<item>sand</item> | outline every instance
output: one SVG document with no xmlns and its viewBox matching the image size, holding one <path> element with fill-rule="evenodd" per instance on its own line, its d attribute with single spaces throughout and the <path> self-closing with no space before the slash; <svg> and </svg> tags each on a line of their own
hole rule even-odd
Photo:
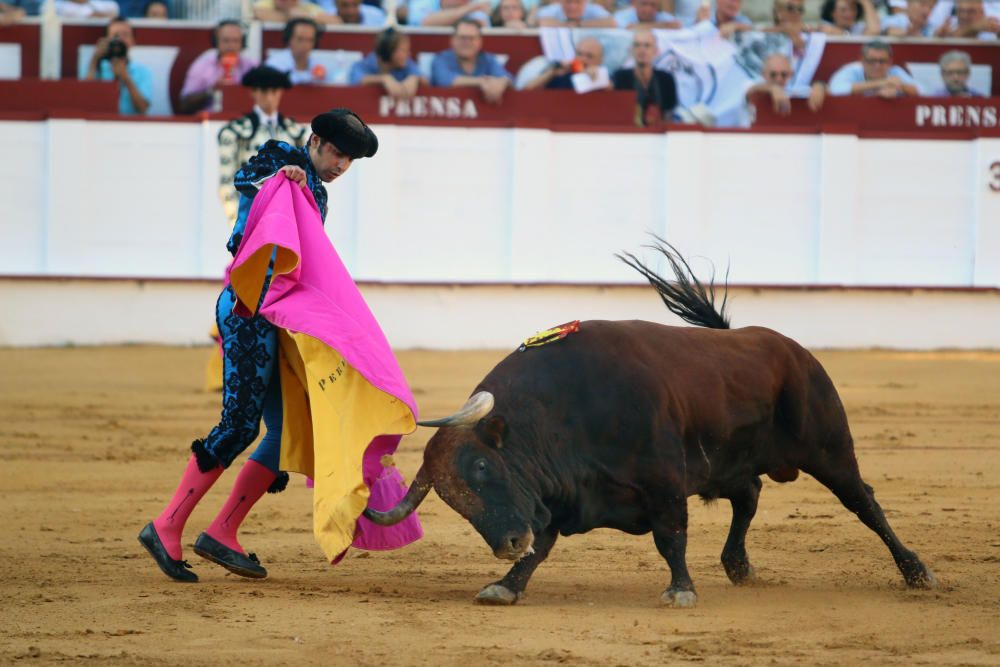
<svg viewBox="0 0 1000 667">
<path fill-rule="evenodd" d="M 470 526 L 432 494 L 422 508 L 426 539 L 400 552 L 371 554 L 355 552 L 336 568 L 326 564 L 311 535 L 310 492 L 296 475 L 285 493 L 264 498 L 246 522 L 241 541 L 271 570 L 266 581 L 243 580 L 196 557 L 188 547 L 223 501 L 236 474 L 228 472 L 193 514 L 184 543 L 202 582 L 188 586 L 166 580 L 135 540 L 140 527 L 157 513 L 175 487 L 192 439 L 204 435 L 218 416 L 219 397 L 200 391 L 206 348 L 119 347 L 88 349 L 0 350 L 0 493 L 3 503 L 0 551 L 0 664 L 68 663 L 166 665 L 490 665 L 646 665 L 687 662 L 729 665 L 785 664 L 1000 665 L 1000 353 L 818 352 L 847 404 L 862 470 L 902 540 L 921 555 L 942 583 L 936 591 L 908 591 L 881 541 L 807 475 L 785 486 L 765 480 L 758 514 L 748 536 L 748 550 L 762 583 L 738 589 L 729 583 L 718 560 L 730 517 L 728 503 L 690 502 L 689 566 L 700 597 L 695 610 L 666 609 L 656 603 L 670 575 L 648 536 L 634 537 L 607 529 L 560 540 L 516 607 L 477 607 L 472 596 L 507 570 Z M 451 413 L 503 352 L 404 352 L 399 356 L 425 416 Z M 405 438 L 396 461 L 411 478 L 430 429 Z"/>
</svg>

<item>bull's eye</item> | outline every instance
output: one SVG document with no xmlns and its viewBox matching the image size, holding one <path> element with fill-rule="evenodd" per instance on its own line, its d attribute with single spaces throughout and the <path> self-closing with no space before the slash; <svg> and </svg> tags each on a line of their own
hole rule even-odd
<svg viewBox="0 0 1000 667">
<path fill-rule="evenodd" d="M 487 474 L 487 461 L 483 458 L 478 458 L 473 465 L 474 476 L 476 480 L 481 482 L 486 480 Z"/>
</svg>

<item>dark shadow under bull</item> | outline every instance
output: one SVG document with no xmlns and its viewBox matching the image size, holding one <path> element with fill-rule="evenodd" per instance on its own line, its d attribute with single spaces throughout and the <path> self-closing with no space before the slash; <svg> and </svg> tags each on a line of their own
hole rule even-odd
<svg viewBox="0 0 1000 667">
<path fill-rule="evenodd" d="M 741 585 L 755 578 L 745 547 L 745 536 L 757 508 L 762 473 L 780 482 L 793 481 L 802 470 L 827 487 L 887 545 L 908 586 L 929 587 L 936 583 L 931 572 L 893 533 L 870 487 L 861 479 L 846 415 L 834 385 L 818 361 L 799 344 L 772 330 L 755 326 L 731 330 L 723 307 L 716 309 L 713 283 L 702 284 L 674 248 L 665 243 L 655 245 L 670 264 L 675 280 L 665 281 L 630 253 L 621 258 L 647 278 L 672 312 L 700 328 L 667 326 L 643 321 L 584 321 L 577 332 L 558 342 L 511 353 L 484 378 L 465 407 L 453 416 L 421 424 L 441 427 L 427 444 L 422 465 L 404 499 L 390 512 L 364 511 L 368 518 L 380 524 L 394 524 L 414 510 L 432 487 L 445 502 L 474 525 L 498 557 L 517 561 L 503 579 L 484 588 L 475 598 L 483 603 L 512 604 L 519 599 L 536 567 L 545 560 L 557 538 L 607 526 L 637 535 L 652 532 L 657 549 L 669 564 L 672 578 L 660 601 L 674 607 L 693 607 L 697 597 L 685 562 L 688 496 L 729 499 L 734 517 L 720 559 L 731 582 Z"/>
</svg>

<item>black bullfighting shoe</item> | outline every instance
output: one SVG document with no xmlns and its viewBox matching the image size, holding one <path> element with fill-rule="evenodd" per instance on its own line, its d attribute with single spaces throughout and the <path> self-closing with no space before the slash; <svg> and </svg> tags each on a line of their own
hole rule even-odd
<svg viewBox="0 0 1000 667">
<path fill-rule="evenodd" d="M 260 565 L 259 560 L 253 552 L 245 555 L 224 545 L 203 531 L 194 543 L 194 550 L 196 554 L 223 567 L 233 573 L 245 577 L 259 579 L 265 578 L 267 574 L 266 569 Z"/>
<path fill-rule="evenodd" d="M 143 528 L 138 536 L 138 540 L 146 549 L 153 558 L 163 573 L 172 579 L 182 582 L 198 582 L 198 576 L 191 571 L 191 567 L 186 561 L 173 559 L 168 553 L 162 543 L 151 521 Z"/>
</svg>

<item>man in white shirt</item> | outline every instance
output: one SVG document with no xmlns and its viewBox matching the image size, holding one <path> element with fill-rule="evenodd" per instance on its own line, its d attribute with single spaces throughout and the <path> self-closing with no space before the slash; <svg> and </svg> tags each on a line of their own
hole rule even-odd
<svg viewBox="0 0 1000 667">
<path fill-rule="evenodd" d="M 56 0 L 55 5 L 56 15 L 66 18 L 113 18 L 119 15 L 119 5 L 113 0 Z"/>
<path fill-rule="evenodd" d="M 311 19 L 302 17 L 289 20 L 283 32 L 283 41 L 288 48 L 271 53 L 264 64 L 287 73 L 293 85 L 329 83 L 329 74 L 324 66 L 315 60 L 312 53 L 319 44 L 320 32 L 319 25 Z"/>
</svg>

